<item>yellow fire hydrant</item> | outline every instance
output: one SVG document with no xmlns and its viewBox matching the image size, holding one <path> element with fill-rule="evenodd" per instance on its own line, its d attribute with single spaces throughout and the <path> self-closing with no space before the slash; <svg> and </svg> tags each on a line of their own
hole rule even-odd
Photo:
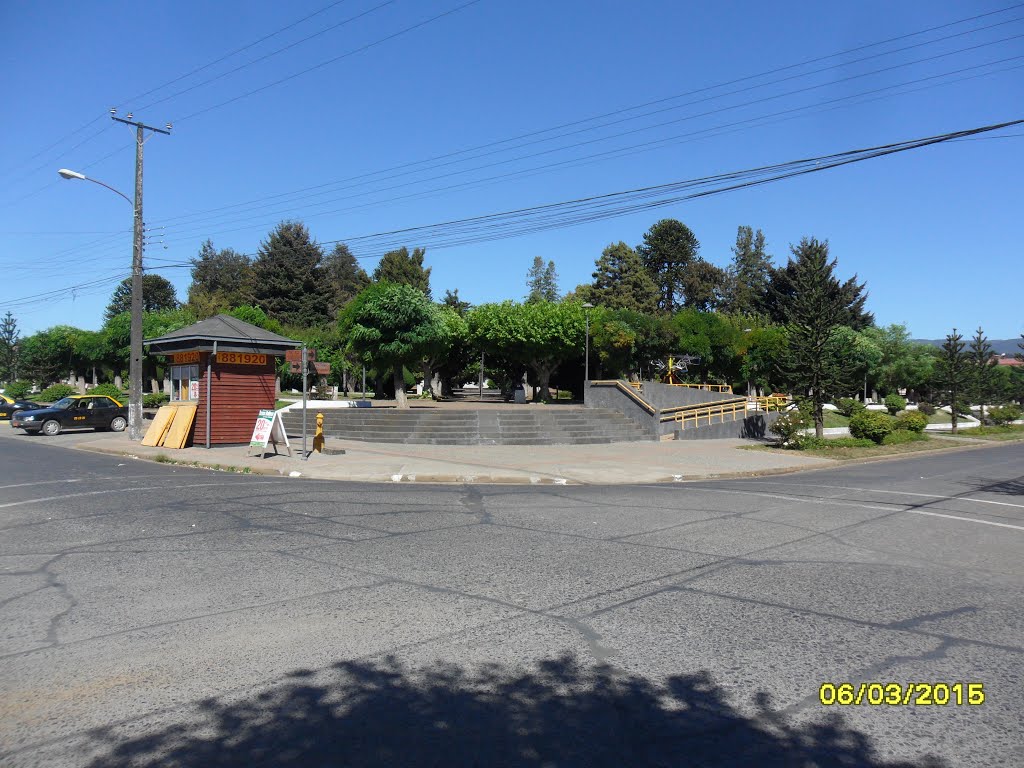
<svg viewBox="0 0 1024 768">
<path fill-rule="evenodd" d="M 325 441 L 323 429 L 324 413 L 317 413 L 316 418 L 316 429 L 313 441 L 313 451 L 322 453 Z"/>
</svg>

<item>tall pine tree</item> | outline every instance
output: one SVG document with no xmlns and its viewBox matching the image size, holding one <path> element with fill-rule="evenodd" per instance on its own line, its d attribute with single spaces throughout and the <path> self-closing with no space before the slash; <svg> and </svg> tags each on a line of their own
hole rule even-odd
<svg viewBox="0 0 1024 768">
<path fill-rule="evenodd" d="M 789 348 L 779 365 L 780 372 L 794 390 L 808 393 L 817 437 L 823 437 L 823 404 L 851 387 L 853 367 L 833 342 L 833 329 L 842 323 L 848 308 L 839 281 L 834 274 L 836 262 L 829 259 L 828 244 L 812 238 L 804 238 L 793 250 L 787 269 L 794 289 L 783 305 L 784 321 L 789 329 Z"/>
<path fill-rule="evenodd" d="M 546 265 L 540 256 L 536 256 L 530 269 L 527 274 L 527 291 L 526 302 L 534 302 L 543 301 L 554 302 L 559 300 L 558 277 L 554 262 L 549 260 Z"/>
<path fill-rule="evenodd" d="M 736 244 L 732 247 L 733 259 L 728 271 L 728 284 L 725 301 L 725 308 L 730 312 L 749 316 L 765 314 L 767 310 L 767 295 L 773 267 L 771 257 L 767 254 L 765 236 L 759 228 L 756 232 L 749 226 L 740 226 L 737 231 Z"/>
<path fill-rule="evenodd" d="M 970 389 L 972 401 L 980 406 L 980 416 L 983 423 L 985 419 L 985 405 L 995 392 L 996 388 L 995 370 L 998 360 L 994 355 L 993 348 L 985 336 L 980 326 L 970 342 L 968 354 L 972 368 Z"/>
<path fill-rule="evenodd" d="M 608 245 L 596 262 L 592 285 L 586 293 L 586 300 L 594 304 L 613 309 L 623 309 L 653 314 L 657 311 L 658 288 L 647 271 L 638 253 L 622 241 Z"/>
<path fill-rule="evenodd" d="M 312 239 L 306 226 L 300 222 L 285 221 L 278 225 L 261 244 L 252 267 L 252 292 L 253 303 L 263 309 L 269 317 L 283 323 L 308 327 L 323 325 L 331 320 L 331 288 L 322 268 L 323 252 L 321 246 Z"/>
<path fill-rule="evenodd" d="M 372 275 L 374 282 L 388 282 L 401 285 L 408 285 L 421 291 L 429 298 L 431 297 L 430 278 L 431 268 L 424 266 L 425 248 L 417 248 L 410 254 L 407 248 L 403 246 L 402 248 L 385 253 Z"/>
<path fill-rule="evenodd" d="M 658 289 L 658 307 L 669 314 L 684 302 L 684 282 L 687 270 L 698 257 L 699 241 L 691 230 L 682 222 L 672 219 L 664 219 L 654 224 L 643 236 L 643 243 L 636 249 Z"/>
<path fill-rule="evenodd" d="M 18 343 L 20 336 L 16 320 L 9 310 L 0 322 L 0 381 L 7 382 L 13 381 L 17 375 L 17 359 Z"/>
<path fill-rule="evenodd" d="M 347 245 L 338 242 L 330 254 L 323 259 L 323 270 L 331 289 L 331 297 L 330 312 L 332 317 L 359 293 L 371 283 L 370 278 L 351 252 Z"/>
<path fill-rule="evenodd" d="M 937 378 L 940 385 L 948 394 L 950 402 L 952 433 L 957 435 L 958 423 L 958 411 L 963 404 L 962 397 L 971 384 L 972 376 L 970 357 L 965 349 L 966 345 L 955 327 L 946 338 L 936 365 Z"/>
</svg>

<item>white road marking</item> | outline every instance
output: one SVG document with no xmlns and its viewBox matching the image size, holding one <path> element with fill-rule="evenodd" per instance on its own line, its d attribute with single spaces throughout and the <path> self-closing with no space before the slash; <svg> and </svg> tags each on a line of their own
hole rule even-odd
<svg viewBox="0 0 1024 768">
<path fill-rule="evenodd" d="M 994 522 L 980 519 L 957 516 L 919 510 L 904 510 L 909 513 L 946 518 L 974 523 L 1007 528 L 1024 531 L 1024 526 L 1019 526 L 1003 523 Z"/>
<path fill-rule="evenodd" d="M 14 488 L 32 486 L 46 484 L 56 484 L 81 482 L 81 479 L 65 479 L 63 480 L 39 481 L 35 482 L 15 484 L 10 485 L 0 486 L 0 490 Z"/>
<path fill-rule="evenodd" d="M 1020 526 L 978 519 L 910 509 L 902 510 L 831 498 L 817 498 L 813 499 L 776 494 L 747 491 L 720 489 L 703 488 L 700 491 L 754 496 L 798 502 L 802 503 L 829 504 L 857 507 L 888 512 L 901 512 L 939 517 L 986 525 L 1001 527 L 1024 531 L 1024 526 Z M 946 498 L 923 494 L 913 494 L 928 496 L 932 498 Z M 842 490 L 859 490 L 849 488 L 833 487 Z M 828 488 L 833 486 L 816 486 Z"/>
<path fill-rule="evenodd" d="M 835 486 L 806 483 L 783 483 L 771 481 L 755 481 L 761 484 L 788 486 L 786 485 L 795 485 L 836 490 L 845 490 L 884 494 L 902 495 L 956 501 L 965 501 L 1005 506 L 1024 509 L 1024 504 L 1019 504 L 990 500 L 979 499 L 961 496 L 948 496 L 933 494 L 888 490 L 846 486 Z"/>
<path fill-rule="evenodd" d="M 117 489 L 112 489 L 55 496 L 24 500 L 0 504 L 0 509 L 29 504 L 98 495 L 135 492 L 141 492 L 165 490 L 173 490 L 173 487 L 165 486 L 136 487 Z M 224 487 L 224 483 L 190 484 L 187 488 L 212 487 Z M 257 481 L 246 485 L 278 484 L 282 481 Z"/>
</svg>

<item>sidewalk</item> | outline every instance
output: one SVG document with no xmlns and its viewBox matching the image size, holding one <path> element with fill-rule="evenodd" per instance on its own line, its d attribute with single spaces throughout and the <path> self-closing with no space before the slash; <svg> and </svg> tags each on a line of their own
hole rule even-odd
<svg viewBox="0 0 1024 768">
<path fill-rule="evenodd" d="M 358 441 L 330 439 L 326 442 L 327 454 L 311 453 L 307 461 L 301 460 L 301 439 L 292 441 L 293 456 L 268 454 L 265 458 L 247 456 L 248 446 L 191 447 L 179 450 L 146 447 L 130 441 L 125 433 L 80 433 L 65 444 L 81 449 L 154 460 L 158 457 L 173 462 L 264 474 L 301 476 L 311 478 L 371 482 L 577 484 L 637 484 L 776 473 L 835 464 L 830 460 L 771 452 L 738 450 L 754 442 L 738 439 L 623 443 L 569 446 L 451 446 L 376 444 Z M 71 434 L 50 438 L 11 435 L 31 440 L 72 438 Z"/>
</svg>

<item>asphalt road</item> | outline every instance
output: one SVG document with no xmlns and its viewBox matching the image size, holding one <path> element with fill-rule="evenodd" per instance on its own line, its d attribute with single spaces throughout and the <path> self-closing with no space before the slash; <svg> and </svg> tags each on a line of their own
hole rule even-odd
<svg viewBox="0 0 1024 768">
<path fill-rule="evenodd" d="M 232 475 L 113 458 L 60 448 L 60 438 L 14 439 L 0 438 L 0 766 L 757 766 L 1024 765 L 1024 443 L 754 480 L 629 487 L 378 486 Z M 964 683 L 982 683 L 985 703 L 936 705 L 869 705 L 874 683 Z M 819 685 L 865 683 L 861 705 L 821 705 Z"/>
</svg>

